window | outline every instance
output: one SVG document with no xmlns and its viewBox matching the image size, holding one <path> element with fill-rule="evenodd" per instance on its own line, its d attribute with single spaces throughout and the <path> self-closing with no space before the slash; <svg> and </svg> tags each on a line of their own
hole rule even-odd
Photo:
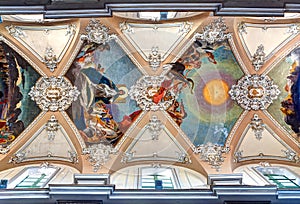
<svg viewBox="0 0 300 204">
<path fill-rule="evenodd" d="M 140 19 L 154 20 L 158 21 L 159 20 L 163 20 L 172 19 L 176 16 L 177 12 L 139 12 L 138 15 Z"/>
<path fill-rule="evenodd" d="M 272 182 L 274 184 L 278 186 L 278 188 L 299 188 L 300 186 L 295 183 L 295 180 L 297 179 L 291 179 L 285 176 L 286 175 L 270 174 L 264 174 L 264 176 L 268 178 L 268 180 Z"/>
<path fill-rule="evenodd" d="M 277 185 L 278 188 L 300 188 L 300 181 L 299 177 L 287 169 L 283 167 L 256 167 L 255 169 L 267 180 L 272 184 Z"/>
<path fill-rule="evenodd" d="M 174 189 L 175 187 L 174 176 L 174 172 L 172 169 L 154 168 L 142 168 L 141 187 L 143 189 Z"/>
<path fill-rule="evenodd" d="M 8 188 L 42 188 L 46 186 L 48 182 L 52 179 L 54 175 L 58 172 L 59 168 L 53 167 L 29 167 L 24 169 L 16 176 L 9 183 Z"/>
</svg>

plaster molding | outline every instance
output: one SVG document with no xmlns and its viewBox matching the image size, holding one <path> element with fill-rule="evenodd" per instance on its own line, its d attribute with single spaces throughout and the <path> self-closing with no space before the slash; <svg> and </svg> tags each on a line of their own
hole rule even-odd
<svg viewBox="0 0 300 204">
<path fill-rule="evenodd" d="M 86 145 L 77 128 L 74 124 L 73 122 L 65 111 L 62 111 L 60 112 L 68 124 L 70 128 L 71 128 L 75 135 L 82 149 L 87 147 L 86 146 Z"/>
<path fill-rule="evenodd" d="M 161 54 L 157 51 L 159 50 L 157 46 L 156 47 L 152 47 L 151 52 L 149 55 L 148 60 L 149 64 L 153 71 L 155 71 L 160 67 L 162 59 L 161 61 Z"/>
<path fill-rule="evenodd" d="M 195 149 L 194 153 L 200 154 L 200 158 L 204 161 L 209 163 L 210 164 L 212 168 L 216 169 L 216 171 L 219 171 L 224 161 L 223 153 L 228 153 L 230 150 L 230 148 L 225 146 L 221 146 L 217 144 L 213 144 L 209 142 L 208 143 L 200 145 Z"/>
<path fill-rule="evenodd" d="M 285 161 L 294 161 L 294 163 L 297 159 L 298 158 L 294 159 L 296 160 L 290 159 L 289 160 L 287 155 L 289 155 L 291 159 L 292 157 L 292 153 L 296 153 L 291 150 L 290 151 L 290 146 L 284 141 L 270 128 L 266 125 L 265 125 L 263 129 L 269 131 L 269 132 L 274 138 L 276 140 L 282 145 L 281 148 L 284 148 L 280 151 L 286 154 L 286 156 L 280 155 L 282 156 L 276 155 L 276 156 L 268 154 L 264 154 L 263 152 L 258 153 L 257 155 L 245 156 L 243 150 L 241 149 L 241 145 L 249 129 L 252 129 L 250 123 L 243 132 L 243 133 L 238 142 L 235 148 L 235 150 L 233 154 L 233 161 L 236 163 L 253 160 L 259 159 L 259 160 L 263 159 L 267 160 L 269 159 L 273 159 Z M 292 152 L 291 154 L 289 153 Z"/>
<path fill-rule="evenodd" d="M 239 151 L 234 152 L 233 159 L 234 163 L 236 163 L 240 162 L 241 158 L 242 160 L 243 154 L 243 150 L 239 150 Z"/>
<path fill-rule="evenodd" d="M 232 34 L 230 33 L 225 33 L 228 28 L 224 21 L 222 17 L 219 17 L 209 24 L 203 27 L 202 32 L 200 33 L 196 33 L 195 36 L 196 39 L 200 39 L 210 44 L 213 44 L 217 42 L 221 42 L 228 39 L 232 37 Z"/>
<path fill-rule="evenodd" d="M 267 110 L 263 110 L 264 113 L 267 117 L 268 118 L 270 119 L 275 126 L 275 127 L 280 129 L 282 132 L 284 136 L 284 137 L 288 137 L 292 142 L 293 140 L 293 143 L 297 145 L 298 148 L 300 148 L 300 143 L 296 138 L 291 135 L 291 133 L 286 130 L 283 126 L 279 124 L 277 120 L 275 120 Z"/>
<path fill-rule="evenodd" d="M 268 66 L 268 67 L 264 72 L 263 74 L 267 74 L 279 63 L 284 59 L 282 58 L 284 58 L 296 48 L 299 47 L 300 43 L 300 41 L 296 41 L 293 45 L 293 46 L 285 50 L 284 53 L 277 57 L 276 58 L 272 63 L 272 64 Z"/>
<path fill-rule="evenodd" d="M 32 137 L 23 144 L 11 158 L 9 163 L 18 163 L 30 161 L 49 160 L 59 160 L 74 163 L 78 163 L 78 155 L 74 146 L 68 135 L 62 126 L 58 122 L 54 120 L 53 114 L 48 121 L 36 131 Z M 57 153 L 53 151 L 53 145 L 56 145 L 56 148 L 62 148 L 59 146 L 62 142 L 64 146 L 65 151 Z M 51 136 L 49 139 L 49 130 L 54 131 L 57 135 L 59 131 L 60 138 Z M 44 146 L 41 147 L 40 150 L 37 150 L 37 145 L 40 146 L 41 144 L 37 142 L 41 142 Z M 33 155 L 31 151 L 38 151 Z M 60 143 L 57 143 L 56 140 L 60 141 Z M 39 139 L 36 141 L 34 140 Z"/>
<path fill-rule="evenodd" d="M 150 131 L 152 138 L 152 140 L 158 140 L 158 138 L 160 134 L 161 131 L 163 130 L 164 126 L 162 122 L 161 122 L 156 115 L 152 115 L 151 119 L 150 119 L 148 124 L 144 127 Z"/>
<path fill-rule="evenodd" d="M 234 38 L 229 38 L 228 41 L 233 53 L 234 53 L 234 56 L 240 66 L 240 67 L 242 70 L 246 75 L 249 75 L 250 73 L 247 67 L 244 62 L 244 61 L 241 57 L 234 42 Z"/>
<path fill-rule="evenodd" d="M 262 132 L 264 131 L 265 127 L 265 125 L 262 120 L 257 114 L 254 114 L 252 120 L 251 118 L 250 127 L 252 129 L 257 140 L 261 140 L 262 138 Z"/>
<path fill-rule="evenodd" d="M 299 154 L 298 154 L 295 152 L 289 149 L 285 150 L 282 150 L 282 151 L 285 155 L 286 159 L 288 159 L 288 160 L 293 162 L 298 163 L 300 162 L 300 158 Z"/>
<path fill-rule="evenodd" d="M 188 154 L 169 131 L 161 122 L 156 115 L 152 115 L 147 125 L 141 130 L 128 147 L 125 151 L 122 156 L 121 162 L 126 163 L 140 161 L 166 161 L 179 162 L 184 164 L 192 162 Z M 167 154 L 164 152 L 158 152 L 163 149 L 158 149 L 154 146 L 153 151 L 145 153 L 142 150 L 139 152 L 134 149 L 141 139 L 142 142 L 149 141 L 146 145 L 151 145 L 155 144 L 155 141 L 159 141 L 169 139 L 167 144 L 173 147 Z M 159 137 L 159 135 L 163 135 L 163 137 Z M 162 147 L 165 149 L 170 147 Z"/>
<path fill-rule="evenodd" d="M 258 71 L 259 71 L 262 66 L 264 65 L 265 61 L 265 56 L 266 54 L 264 52 L 264 47 L 262 44 L 258 46 L 255 53 L 253 54 L 252 59 L 252 65 L 253 65 L 255 70 Z"/>
<path fill-rule="evenodd" d="M 98 44 L 104 44 L 110 41 L 111 40 L 116 38 L 116 35 L 114 34 L 109 34 L 109 28 L 104 25 L 99 21 L 95 19 L 91 19 L 87 27 L 85 28 L 86 34 L 82 34 L 81 37 L 82 40 L 87 40 L 88 42 L 92 42 Z"/>
<path fill-rule="evenodd" d="M 170 92 L 171 96 L 170 94 L 171 99 L 163 101 L 161 101 L 158 103 L 153 102 L 152 98 L 155 93 L 157 93 L 158 89 L 161 85 L 165 78 L 166 77 L 162 75 L 158 76 L 153 76 L 145 75 L 147 76 L 143 76 L 130 88 L 129 93 L 130 97 L 137 102 L 137 105 L 143 110 L 148 111 L 152 111 L 165 110 L 171 106 L 176 97 L 175 93 Z"/>
<path fill-rule="evenodd" d="M 5 26 L 5 27 L 9 34 L 15 38 L 25 37 L 26 35 L 24 31 L 20 26 L 10 25 L 9 26 Z"/>
<path fill-rule="evenodd" d="M 12 36 L 19 42 L 35 55 L 35 56 L 49 68 L 51 72 L 54 72 L 54 70 L 57 66 L 57 64 L 61 61 L 73 39 L 75 35 L 76 31 L 76 25 L 72 24 L 59 25 L 51 26 L 16 26 L 12 24 L 10 25 L 5 27 L 10 35 Z M 45 52 L 41 50 L 37 51 L 35 45 L 31 41 L 27 41 L 28 35 L 27 37 L 26 31 L 43 32 L 43 36 L 48 36 L 52 32 L 58 31 L 60 30 L 65 30 L 65 34 L 68 38 L 65 43 L 66 43 L 61 49 L 60 53 L 55 53 L 52 47 L 49 46 L 45 48 Z M 49 40 L 45 37 L 45 39 L 38 39 L 41 40 Z M 50 43 L 56 43 L 54 42 L 47 42 Z M 40 53 L 43 52 L 45 53 Z"/>
<path fill-rule="evenodd" d="M 134 33 L 134 29 L 130 24 L 125 21 L 125 22 L 120 23 L 119 25 L 121 32 L 126 33 L 133 34 Z"/>
<path fill-rule="evenodd" d="M 53 77 L 42 77 L 36 82 L 35 86 L 31 88 L 30 92 L 28 94 L 32 100 L 36 102 L 39 107 L 44 111 L 63 111 L 69 108 L 69 107 L 73 101 L 77 100 L 77 98 L 80 93 L 75 86 L 72 86 L 71 82 L 65 78 L 61 76 L 56 77 L 52 76 Z"/>
<path fill-rule="evenodd" d="M 170 114 L 165 111 L 162 111 L 162 112 L 164 115 L 169 121 L 172 125 L 172 128 L 175 128 L 178 133 L 184 140 L 193 151 L 195 151 L 196 147 L 195 146 L 191 141 L 186 135 L 183 131 L 174 120 L 170 115 Z"/>
<path fill-rule="evenodd" d="M 273 84 L 273 81 L 266 75 L 247 75 L 238 80 L 237 84 L 232 86 L 229 92 L 231 99 L 236 101 L 243 109 L 248 110 L 263 110 L 267 108 L 278 96 L 280 92 L 277 85 Z"/>
<path fill-rule="evenodd" d="M 57 67 L 57 63 L 59 62 L 56 56 L 56 55 L 51 47 L 47 47 L 45 53 L 43 61 L 47 67 L 48 69 L 49 67 L 50 72 L 54 72 L 55 68 Z"/>
<path fill-rule="evenodd" d="M 114 153 L 116 153 L 112 145 L 108 144 L 98 143 L 99 144 L 94 144 L 87 147 L 83 149 L 83 154 L 87 154 L 88 155 L 88 159 L 90 163 L 93 167 L 94 172 L 96 172 L 110 159 L 110 155 Z"/>
<path fill-rule="evenodd" d="M 246 110 L 239 116 L 239 118 L 238 119 L 231 130 L 229 135 L 228 136 L 226 140 L 225 146 L 230 146 L 231 144 L 231 142 L 233 138 L 236 133 L 236 132 L 239 128 L 246 115 L 250 112 Z"/>
<path fill-rule="evenodd" d="M 155 71 L 157 68 L 153 66 L 154 62 L 153 61 L 153 48 L 159 46 L 161 52 L 157 52 L 157 56 L 155 59 L 161 61 L 161 62 L 167 59 L 167 58 L 174 50 L 189 32 L 191 31 L 193 23 L 189 22 L 184 22 L 168 23 L 162 24 L 158 23 L 154 24 L 146 23 L 133 23 L 123 22 L 119 24 L 120 30 L 131 44 L 144 60 L 149 62 L 151 68 Z M 169 42 L 168 46 L 162 47 L 154 43 L 157 41 L 155 34 L 152 39 L 154 42 L 150 41 L 155 44 L 153 44 L 149 47 L 143 47 L 145 41 L 137 40 L 134 34 L 139 32 L 141 28 L 143 32 L 151 31 L 158 32 L 165 31 L 165 36 L 169 31 L 163 29 L 177 29 L 171 33 L 171 37 L 175 37 L 177 32 L 177 38 L 173 39 L 173 41 Z M 152 53 L 148 53 L 151 51 Z"/>
<path fill-rule="evenodd" d="M 264 56 L 264 61 L 266 61 L 270 59 L 279 50 L 284 46 L 297 35 L 299 34 L 299 25 L 297 24 L 281 24 L 277 23 L 277 24 L 267 21 L 267 22 L 263 24 L 244 22 L 240 22 L 238 25 L 238 33 L 239 35 L 243 46 L 249 59 L 253 59 L 252 58 L 250 51 L 244 38 L 243 39 L 243 34 L 247 34 L 247 28 L 251 28 L 249 27 L 261 29 L 266 32 L 268 29 L 277 28 L 286 28 L 286 33 L 292 34 L 277 46 L 268 54 Z"/>
<path fill-rule="evenodd" d="M 15 154 L 9 159 L 8 163 L 18 164 L 22 162 L 23 162 L 24 158 L 25 160 L 26 153 L 24 152 L 19 152 Z"/>
<path fill-rule="evenodd" d="M 10 150 L 11 149 L 7 147 L 3 148 L 5 147 L 0 147 L 0 154 L 5 154 L 9 152 Z"/>
<path fill-rule="evenodd" d="M 49 119 L 45 125 L 47 133 L 48 133 L 48 140 L 54 140 L 55 138 L 55 136 L 57 132 L 61 127 L 61 126 L 58 122 L 58 121 L 55 116 L 56 115 L 51 115 L 50 119 Z"/>
</svg>

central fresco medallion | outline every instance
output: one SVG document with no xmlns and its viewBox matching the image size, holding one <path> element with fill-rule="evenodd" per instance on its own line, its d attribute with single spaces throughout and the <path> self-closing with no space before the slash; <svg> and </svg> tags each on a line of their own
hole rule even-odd
<svg viewBox="0 0 300 204">
<path fill-rule="evenodd" d="M 237 105 L 229 96 L 229 89 L 244 75 L 235 58 L 227 40 L 210 44 L 205 41 L 197 39 L 193 43 L 179 59 L 176 63 L 172 64 L 171 70 L 179 72 L 175 77 L 177 80 L 179 75 L 184 76 L 183 80 L 172 88 L 176 90 L 176 98 L 173 103 L 167 111 L 188 137 L 195 146 L 208 143 L 223 145 L 233 126 L 242 112 L 242 108 Z"/>
</svg>

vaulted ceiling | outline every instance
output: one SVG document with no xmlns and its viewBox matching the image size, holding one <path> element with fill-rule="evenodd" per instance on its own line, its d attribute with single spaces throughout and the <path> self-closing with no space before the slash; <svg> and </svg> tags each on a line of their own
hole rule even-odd
<svg viewBox="0 0 300 204">
<path fill-rule="evenodd" d="M 49 20 L 39 19 L 23 16 L 2 16 L 3 21 L 0 25 L 1 45 L 1 135 L 0 170 L 46 161 L 71 166 L 83 173 L 111 173 L 126 167 L 143 164 L 148 165 L 176 165 L 195 170 L 204 175 L 215 173 L 230 173 L 239 166 L 263 161 L 297 166 L 299 161 L 299 124 L 298 99 L 299 29 L 299 16 L 293 15 L 286 17 L 218 17 L 209 12 L 186 12 L 177 14 L 178 18 L 167 20 L 152 20 L 140 19 L 138 13 L 119 13 L 107 18 L 80 18 Z"/>
</svg>

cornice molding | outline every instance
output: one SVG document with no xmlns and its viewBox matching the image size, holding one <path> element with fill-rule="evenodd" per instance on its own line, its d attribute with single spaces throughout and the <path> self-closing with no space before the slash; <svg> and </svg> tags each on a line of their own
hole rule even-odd
<svg viewBox="0 0 300 204">
<path fill-rule="evenodd" d="M 216 0 L 212 1 L 204 0 L 198 0 L 196 4 L 193 0 L 182 1 L 184 0 L 172 0 L 174 1 L 162 0 L 158 1 L 144 0 L 143 2 L 135 0 L 129 0 L 121 3 L 117 0 L 106 0 L 94 2 L 85 2 L 71 1 L 65 2 L 60 0 L 46 1 L 23 0 L 23 1 L 14 0 L 10 1 L 2 1 L 0 4 L 0 15 L 11 14 L 43 14 L 46 19 L 57 18 L 97 17 L 112 16 L 112 12 L 123 11 L 165 11 L 169 10 L 176 11 L 184 11 L 188 10 L 199 11 L 207 11 L 214 12 L 215 15 L 224 16 L 284 16 L 285 12 L 300 12 L 300 5 L 298 0 L 282 0 L 278 1 L 270 0 L 261 1 L 257 0 L 247 1 L 242 1 L 234 0 L 236 1 Z"/>
</svg>

